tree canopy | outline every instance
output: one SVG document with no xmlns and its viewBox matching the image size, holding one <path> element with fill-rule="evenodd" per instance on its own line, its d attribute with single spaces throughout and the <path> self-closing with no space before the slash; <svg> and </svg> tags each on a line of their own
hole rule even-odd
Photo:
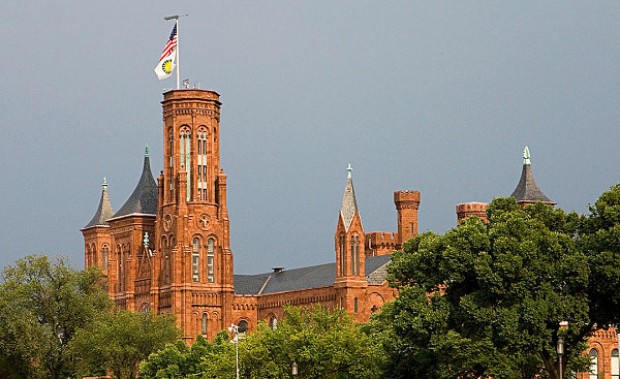
<svg viewBox="0 0 620 379">
<path fill-rule="evenodd" d="M 144 360 L 153 352 L 163 348 L 166 344 L 174 341 L 178 334 L 174 317 L 167 315 L 155 315 L 151 312 L 143 312 L 118 311 L 101 313 L 90 323 L 78 331 L 69 346 L 71 352 L 78 363 L 79 371 L 83 374 L 104 374 L 106 370 L 110 370 L 114 379 L 132 379 L 136 378 L 139 363 Z"/>
<path fill-rule="evenodd" d="M 391 344 L 386 345 L 390 358 L 388 366 L 389 377 L 399 378 L 416 377 L 457 378 L 472 377 L 531 378 L 536 376 L 557 378 L 558 374 L 556 347 L 560 320 L 569 320 L 569 328 L 562 331 L 572 370 L 581 371 L 586 363 L 580 356 L 586 337 L 580 327 L 589 323 L 588 283 L 590 271 L 585 257 L 575 244 L 579 219 L 575 213 L 568 214 L 540 203 L 521 208 L 513 198 L 499 198 L 494 200 L 488 207 L 489 224 L 475 217 L 465 219 L 460 225 L 441 236 L 431 232 L 425 233 L 405 244 L 403 251 L 394 254 L 389 271 L 391 283 L 399 289 L 399 298 L 379 316 L 386 322 Z"/>
<path fill-rule="evenodd" d="M 106 294 L 100 287 L 101 274 L 97 270 L 79 271 L 72 270 L 63 258 L 51 262 L 48 257 L 32 255 L 18 261 L 15 265 L 6 267 L 3 273 L 3 281 L 0 285 L 0 378 L 65 378 L 72 373 L 73 363 L 67 353 L 67 347 L 78 329 L 88 324 L 99 312 L 108 311 L 111 305 Z"/>
</svg>

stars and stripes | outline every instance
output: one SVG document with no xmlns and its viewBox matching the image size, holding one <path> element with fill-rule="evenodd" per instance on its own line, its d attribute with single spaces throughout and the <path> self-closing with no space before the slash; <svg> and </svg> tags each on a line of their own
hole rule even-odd
<svg viewBox="0 0 620 379">
<path fill-rule="evenodd" d="M 177 24 L 175 24 L 173 28 L 169 38 L 162 52 L 159 62 L 154 70 L 159 79 L 162 80 L 168 78 L 172 73 L 176 66 L 177 57 L 176 52 L 177 54 Z"/>
</svg>

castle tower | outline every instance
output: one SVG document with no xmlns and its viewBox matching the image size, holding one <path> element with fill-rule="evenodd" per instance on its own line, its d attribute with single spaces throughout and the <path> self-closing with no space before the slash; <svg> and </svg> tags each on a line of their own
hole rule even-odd
<svg viewBox="0 0 620 379">
<path fill-rule="evenodd" d="M 420 192 L 411 190 L 394 192 L 394 201 L 397 211 L 398 233 L 397 242 L 400 246 L 409 239 L 418 236 L 418 210 L 420 202 Z"/>
<path fill-rule="evenodd" d="M 187 341 L 204 331 L 203 325 L 208 323 L 210 335 L 230 324 L 230 312 L 234 290 L 233 283 L 233 259 L 229 241 L 229 223 L 226 202 L 226 176 L 220 166 L 220 151 L 219 136 L 220 106 L 219 95 L 212 91 L 193 89 L 183 89 L 164 92 L 163 108 L 164 168 L 158 180 L 159 200 L 156 227 L 156 262 L 153 275 L 156 279 L 152 289 L 158 312 L 170 312 L 175 314 Z"/>
<path fill-rule="evenodd" d="M 98 266 L 104 274 L 107 274 L 109 257 L 111 246 L 111 237 L 107 220 L 113 216 L 114 212 L 109 198 L 107 180 L 103 178 L 102 190 L 99 205 L 95 214 L 89 223 L 85 227 L 81 229 L 85 243 L 85 269 L 94 266 Z"/>
<path fill-rule="evenodd" d="M 146 233 L 154 235 L 155 218 L 157 210 L 157 188 L 151 171 L 148 146 L 145 150 L 142 173 L 134 190 L 122 207 L 107 221 L 110 226 L 110 232 L 112 239 L 113 251 L 109 258 L 108 271 L 108 281 L 109 293 L 119 308 L 134 311 L 138 311 L 151 308 L 153 304 L 149 294 L 150 280 L 148 271 L 140 270 L 143 264 L 149 264 L 143 244 L 143 239 Z"/>
<path fill-rule="evenodd" d="M 462 220 L 468 217 L 473 216 L 479 217 L 481 219 L 486 223 L 488 222 L 486 211 L 488 204 L 481 202 L 470 202 L 466 203 L 461 203 L 456 206 L 457 220 L 457 224 L 460 224 Z"/>
<path fill-rule="evenodd" d="M 355 317 L 360 309 L 365 309 L 365 290 L 367 286 L 365 275 L 365 237 L 361 217 L 359 213 L 351 174 L 352 169 L 349 163 L 347 178 L 335 236 L 336 264 L 336 279 L 335 286 L 337 294 L 337 301 L 340 307 L 344 308 Z"/>
<path fill-rule="evenodd" d="M 510 196 L 514 197 L 521 206 L 538 202 L 542 202 L 553 207 L 556 204 L 541 191 L 535 182 L 531 166 L 531 159 L 529 150 L 527 146 L 525 146 L 523 154 L 524 159 L 522 172 L 520 180 L 517 186 Z"/>
</svg>

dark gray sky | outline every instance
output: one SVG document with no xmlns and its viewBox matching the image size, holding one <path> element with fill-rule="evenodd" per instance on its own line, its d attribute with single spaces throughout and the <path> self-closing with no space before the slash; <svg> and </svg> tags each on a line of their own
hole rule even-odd
<svg viewBox="0 0 620 379">
<path fill-rule="evenodd" d="M 153 173 L 162 169 L 161 93 L 176 84 L 173 78 L 158 82 L 153 70 L 173 24 L 162 17 L 177 13 L 189 13 L 180 24 L 181 76 L 222 95 L 221 159 L 228 176 L 228 198 L 231 223 L 231 239 L 237 273 L 265 272 L 274 266 L 296 267 L 335 261 L 334 234 L 349 161 L 354 167 L 353 177 L 365 230 L 397 230 L 392 192 L 401 189 L 421 190 L 420 229 L 442 232 L 456 225 L 455 204 L 511 194 L 520 177 L 524 144 L 530 147 L 535 178 L 544 192 L 564 209 L 581 212 L 611 185 L 620 182 L 619 120 L 620 116 L 620 2 L 527 1 L 499 2 L 483 1 L 425 2 L 401 1 L 189 1 L 171 5 L 169 1 L 95 2 L 73 1 L 14 1 L 3 4 L 0 48 L 3 71 L 0 98 L 1 209 L 0 268 L 30 253 L 63 254 L 83 268 L 83 242 L 80 230 L 92 217 L 99 201 L 102 177 L 107 176 L 113 208 L 117 211 L 130 195 L 140 175 L 145 143 L 150 144 Z"/>
</svg>

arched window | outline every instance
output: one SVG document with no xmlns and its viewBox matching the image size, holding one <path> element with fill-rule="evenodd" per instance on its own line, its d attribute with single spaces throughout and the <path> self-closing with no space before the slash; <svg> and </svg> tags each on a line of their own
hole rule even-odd
<svg viewBox="0 0 620 379">
<path fill-rule="evenodd" d="M 612 379 L 619 379 L 620 377 L 620 369 L 619 354 L 619 350 L 614 348 L 611 352 L 611 369 Z"/>
<path fill-rule="evenodd" d="M 102 270 L 107 273 L 108 269 L 109 253 L 109 249 L 107 245 L 103 245 L 102 250 Z"/>
<path fill-rule="evenodd" d="M 200 281 L 199 267 L 200 269 L 200 239 L 196 237 L 196 238 L 193 239 L 192 256 L 192 279 L 195 283 Z"/>
<path fill-rule="evenodd" d="M 202 128 L 198 131 L 197 140 L 198 138 L 197 165 L 197 178 L 198 196 L 200 200 L 207 200 L 207 133 L 206 129 Z"/>
<path fill-rule="evenodd" d="M 359 237 L 356 235 L 352 236 L 351 237 L 351 275 L 359 275 L 360 271 L 359 262 Z"/>
<path fill-rule="evenodd" d="M 592 379 L 598 379 L 598 351 L 594 348 L 589 351 L 590 363 L 589 369 L 590 373 L 589 378 Z"/>
<path fill-rule="evenodd" d="M 346 273 L 346 239 L 344 234 L 341 234 L 339 239 L 339 243 L 340 271 L 340 275 L 345 277 Z"/>
<path fill-rule="evenodd" d="M 207 335 L 208 325 L 208 320 L 207 313 L 203 313 L 202 315 L 201 326 L 201 331 L 202 335 Z"/>
<path fill-rule="evenodd" d="M 191 142 L 191 134 L 190 129 L 186 127 L 181 130 L 180 135 L 180 168 L 186 171 L 187 177 L 187 189 L 186 200 L 189 201 L 191 200 Z"/>
<path fill-rule="evenodd" d="M 164 257 L 163 268 L 163 283 L 165 284 L 169 284 L 170 276 L 170 245 L 169 247 L 168 241 L 164 236 L 162 239 L 162 248 Z"/>
<path fill-rule="evenodd" d="M 245 320 L 241 320 L 238 324 L 238 330 L 239 334 L 243 334 L 247 333 L 248 329 L 248 322 Z"/>
<path fill-rule="evenodd" d="M 276 316 L 274 315 L 272 315 L 269 320 L 269 326 L 272 330 L 276 330 L 277 328 L 277 323 L 278 321 Z"/>
<path fill-rule="evenodd" d="M 209 284 L 214 282 L 214 246 L 215 242 L 213 238 L 208 239 L 207 252 L 207 274 Z"/>
</svg>

